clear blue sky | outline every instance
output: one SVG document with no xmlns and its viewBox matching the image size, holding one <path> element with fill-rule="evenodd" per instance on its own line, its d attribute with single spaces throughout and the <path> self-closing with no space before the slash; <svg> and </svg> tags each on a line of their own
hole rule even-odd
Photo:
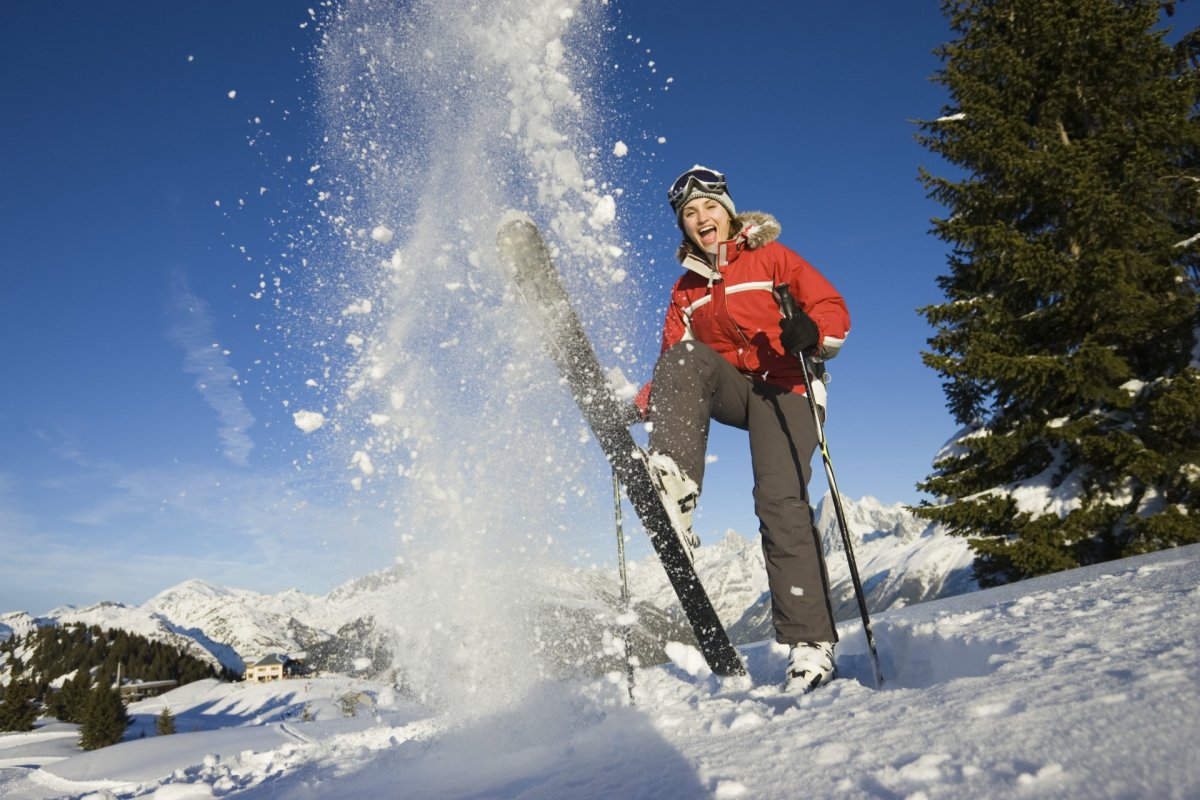
<svg viewBox="0 0 1200 800">
<path fill-rule="evenodd" d="M 308 375 L 291 371 L 276 305 L 251 296 L 286 256 L 302 169 L 324 130 L 314 111 L 311 60 L 315 40 L 306 2 L 140 1 L 104 5 L 21 3 L 9 6 L 0 38 L 0 102 L 6 121 L 2 156 L 0 331 L 7 345 L 0 395 L 0 610 L 41 612 L 61 603 L 138 602 L 189 577 L 266 592 L 292 586 L 314 593 L 389 563 L 390 531 L 346 537 L 356 515 L 322 484 L 344 466 L 315 467 L 282 402 Z M 848 298 L 854 329 L 833 370 L 828 436 L 844 495 L 911 503 L 936 451 L 954 432 L 936 376 L 919 362 L 929 330 L 914 309 L 941 300 L 934 278 L 944 271 L 944 247 L 928 234 L 929 218 L 940 213 L 917 180 L 918 166 L 946 169 L 913 141 L 915 119 L 937 116 L 946 98 L 928 79 L 938 64 L 931 50 L 949 35 L 935 2 L 849 3 L 767 3 L 746 14 L 726 3 L 695 2 L 664 11 L 656 3 L 610 2 L 612 76 L 602 89 L 622 102 L 602 135 L 627 140 L 639 154 L 619 210 L 625 235 L 638 240 L 655 309 L 661 309 L 676 272 L 672 255 L 678 236 L 662 198 L 667 182 L 695 161 L 726 171 L 738 207 L 768 210 L 782 220 L 783 241 L 819 267 Z M 697 529 L 710 542 L 728 528 L 755 533 L 742 435 L 716 430 Z M 1196 3 L 1183 3 L 1178 26 L 1195 25 Z M 650 353 L 658 344 L 649 334 L 639 345 Z"/>
</svg>

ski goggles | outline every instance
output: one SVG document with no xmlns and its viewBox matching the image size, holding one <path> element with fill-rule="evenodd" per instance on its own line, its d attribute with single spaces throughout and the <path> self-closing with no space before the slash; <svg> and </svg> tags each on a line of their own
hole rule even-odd
<svg viewBox="0 0 1200 800">
<path fill-rule="evenodd" d="M 727 183 L 725 177 L 722 173 L 697 165 L 678 177 L 668 191 L 668 198 L 673 210 L 677 212 L 695 190 L 715 194 L 722 194 L 727 192 Z"/>
</svg>

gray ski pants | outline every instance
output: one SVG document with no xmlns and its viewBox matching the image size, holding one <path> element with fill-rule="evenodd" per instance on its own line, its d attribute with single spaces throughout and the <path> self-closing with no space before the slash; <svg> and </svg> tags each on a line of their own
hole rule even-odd
<svg viewBox="0 0 1200 800">
<path fill-rule="evenodd" d="M 652 386 L 650 450 L 671 456 L 683 472 L 702 487 L 710 419 L 748 431 L 754 478 L 754 504 L 760 526 L 777 641 L 784 644 L 837 641 L 823 551 L 815 528 L 807 487 L 811 474 L 811 458 L 817 446 L 817 432 L 806 397 L 747 377 L 711 348 L 697 341 L 682 341 L 664 352 L 656 364 Z"/>
</svg>

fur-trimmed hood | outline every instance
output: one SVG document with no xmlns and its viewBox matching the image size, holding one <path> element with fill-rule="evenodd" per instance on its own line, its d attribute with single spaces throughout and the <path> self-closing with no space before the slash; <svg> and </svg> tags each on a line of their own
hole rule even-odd
<svg viewBox="0 0 1200 800">
<path fill-rule="evenodd" d="M 773 215 L 760 211 L 746 211 L 734 217 L 732 227 L 738 231 L 731 240 L 721 243 L 717 256 L 722 266 L 736 258 L 736 252 L 744 248 L 754 250 L 777 239 L 781 232 L 781 226 Z M 685 234 L 676 255 L 682 266 L 710 279 L 719 279 L 720 275 L 713 262 L 713 256 L 700 250 Z"/>
</svg>

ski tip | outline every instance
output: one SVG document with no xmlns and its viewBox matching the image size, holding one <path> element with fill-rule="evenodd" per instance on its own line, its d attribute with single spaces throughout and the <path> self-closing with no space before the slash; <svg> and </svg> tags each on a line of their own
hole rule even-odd
<svg viewBox="0 0 1200 800">
<path fill-rule="evenodd" d="M 518 227 L 526 227 L 536 229 L 536 225 L 532 219 L 527 213 L 514 209 L 509 209 L 502 215 L 497 229 L 499 234 L 502 235 L 506 232 Z"/>
<path fill-rule="evenodd" d="M 526 279 L 530 270 L 539 275 L 547 270 L 550 257 L 550 251 L 535 222 L 525 213 L 511 209 L 503 215 L 496 234 L 496 243 L 502 262 L 512 277 L 520 281 L 524 275 Z"/>
</svg>

